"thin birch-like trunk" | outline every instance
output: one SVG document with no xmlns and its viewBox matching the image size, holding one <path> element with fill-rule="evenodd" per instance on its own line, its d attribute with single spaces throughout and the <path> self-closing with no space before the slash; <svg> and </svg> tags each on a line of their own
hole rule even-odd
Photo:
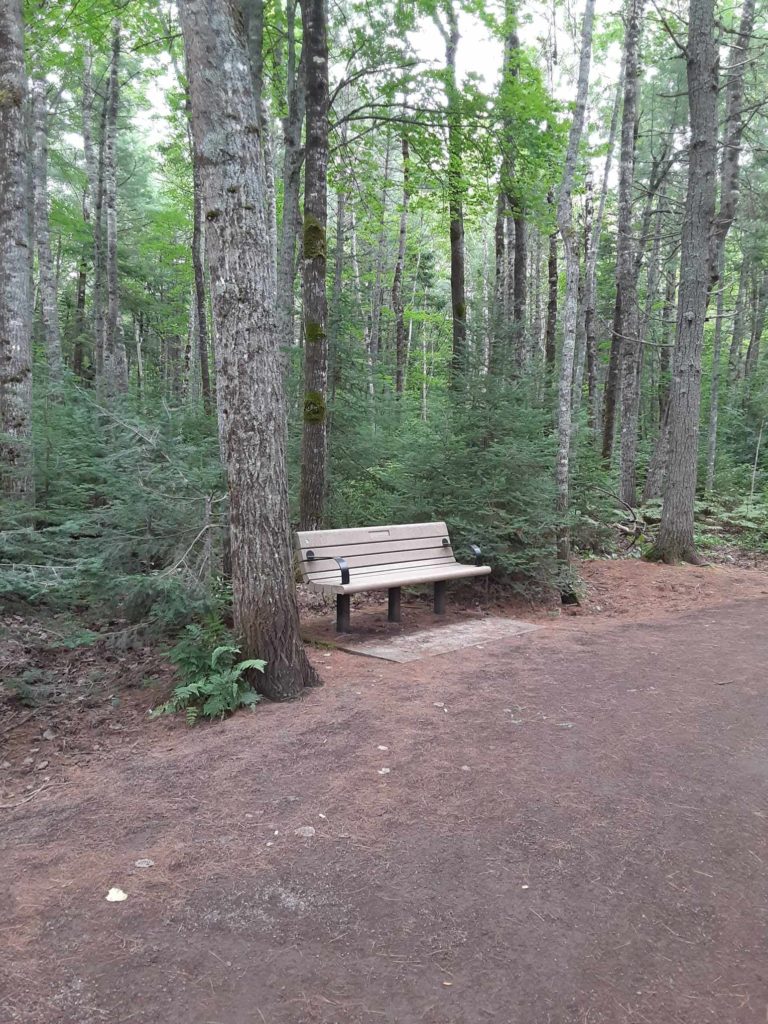
<svg viewBox="0 0 768 1024">
<path fill-rule="evenodd" d="M 566 268 L 566 284 L 563 321 L 563 337 L 558 394 L 558 443 L 556 467 L 556 507 L 562 523 L 558 531 L 558 559 L 566 563 L 570 556 L 570 534 L 564 522 L 568 514 L 570 502 L 570 456 L 572 425 L 572 393 L 580 267 L 577 234 L 573 220 L 572 195 L 581 139 L 585 120 L 591 59 L 595 0 L 586 0 L 581 33 L 581 46 L 576 96 L 566 154 L 564 170 L 557 203 L 558 227 L 562 238 Z"/>
<path fill-rule="evenodd" d="M 588 380 L 589 428 L 599 434 L 600 426 L 600 419 L 598 378 L 599 368 L 598 364 L 596 306 L 597 300 L 596 277 L 597 264 L 607 196 L 624 87 L 625 61 L 623 58 L 611 118 L 602 183 L 597 212 L 593 220 L 585 266 L 586 277 L 584 301 L 584 323 Z"/>
<path fill-rule="evenodd" d="M 106 236 L 106 276 L 107 308 L 105 325 L 102 384 L 105 395 L 110 398 L 127 391 L 127 362 L 120 320 L 119 295 L 119 280 L 117 259 L 117 147 L 119 100 L 119 76 L 121 37 L 121 24 L 116 19 L 112 26 L 112 46 L 107 98 L 104 147 L 104 201 Z"/>
<path fill-rule="evenodd" d="M 51 249 L 48 191 L 48 148 L 46 82 L 34 81 L 32 88 L 33 166 L 33 181 L 35 244 L 38 260 L 38 275 L 43 332 L 46 350 L 49 380 L 53 384 L 61 383 L 63 368 L 55 265 Z"/>
<path fill-rule="evenodd" d="M 403 177 L 402 200 L 398 241 L 398 251 L 392 286 L 392 300 L 395 317 L 396 345 L 395 391 L 398 396 L 402 395 L 404 388 L 406 360 L 406 335 L 404 318 L 403 275 L 406 251 L 409 197 L 409 168 L 410 158 L 408 136 L 404 131 L 401 141 L 403 168 Z"/>
</svg>

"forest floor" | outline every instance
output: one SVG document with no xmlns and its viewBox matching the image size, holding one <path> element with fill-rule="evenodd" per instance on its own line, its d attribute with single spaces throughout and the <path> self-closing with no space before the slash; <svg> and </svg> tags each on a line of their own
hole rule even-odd
<svg viewBox="0 0 768 1024">
<path fill-rule="evenodd" d="M 574 614 L 514 604 L 508 611 L 545 627 L 516 638 L 404 665 L 355 656 L 321 645 L 311 651 L 326 683 L 295 705 L 262 705 L 225 723 L 188 729 L 177 720 L 147 721 L 146 710 L 169 687 L 170 668 L 152 647 L 123 649 L 105 640 L 73 651 L 61 645 L 62 621 L 7 615 L 0 623 L 0 677 L 48 687 L 46 703 L 31 709 L 0 699 L 0 1020 L 5 1024 L 483 1024 L 734 1024 L 766 1021 L 768 1013 L 768 687 L 768 571 L 742 567 L 676 568 L 627 560 L 584 563 L 585 598 Z M 403 606 L 407 629 L 431 618 L 425 605 L 412 601 Z M 366 606 L 352 623 L 365 630 L 385 612 Z M 104 900 L 113 885 L 128 893 L 124 903 Z M 451 612 L 457 618 L 484 612 L 470 603 Z M 309 632 L 326 629 L 325 618 L 308 622 Z"/>
</svg>

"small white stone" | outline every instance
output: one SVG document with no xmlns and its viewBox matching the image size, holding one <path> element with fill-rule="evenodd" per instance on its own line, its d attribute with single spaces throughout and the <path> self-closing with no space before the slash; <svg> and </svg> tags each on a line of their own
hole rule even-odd
<svg viewBox="0 0 768 1024">
<path fill-rule="evenodd" d="M 391 770 L 389 767 L 384 767 L 378 770 L 378 774 L 383 775 L 389 774 Z"/>
<path fill-rule="evenodd" d="M 135 862 L 135 866 L 142 869 L 147 868 L 153 867 L 155 862 L 149 858 L 140 858 Z"/>
<path fill-rule="evenodd" d="M 388 746 L 384 745 L 378 745 L 377 749 L 380 751 L 384 751 L 385 752 L 389 750 Z"/>
<path fill-rule="evenodd" d="M 303 826 L 295 829 L 295 835 L 304 838 L 310 838 L 314 836 L 316 832 L 315 828 L 311 826 Z"/>
<path fill-rule="evenodd" d="M 461 770 L 467 772 L 471 770 L 470 766 L 466 765 L 462 765 L 461 768 Z"/>
<path fill-rule="evenodd" d="M 117 887 L 111 887 L 105 899 L 110 902 L 121 902 L 127 900 L 128 897 L 126 893 Z"/>
</svg>

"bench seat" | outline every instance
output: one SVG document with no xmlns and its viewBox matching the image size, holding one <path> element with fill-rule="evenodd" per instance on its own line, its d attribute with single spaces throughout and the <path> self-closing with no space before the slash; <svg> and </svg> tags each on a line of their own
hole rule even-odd
<svg viewBox="0 0 768 1024">
<path fill-rule="evenodd" d="M 476 566 L 456 564 L 452 566 L 425 566 L 418 568 L 407 566 L 389 565 L 377 566 L 375 571 L 364 574 L 351 575 L 350 584 L 342 584 L 337 581 L 321 582 L 309 582 L 310 589 L 338 594 L 353 594 L 367 591 L 422 584 L 438 581 L 487 575 L 491 572 L 490 566 Z"/>
<path fill-rule="evenodd" d="M 379 590 L 389 590 L 389 620 L 400 622 L 400 587 L 430 583 L 434 585 L 434 605 L 437 615 L 445 611 L 445 585 L 448 580 L 489 575 L 490 566 L 480 564 L 480 549 L 471 544 L 475 565 L 461 563 L 456 560 L 445 522 L 429 523 L 406 524 L 338 530 L 303 531 L 296 534 L 298 566 L 303 580 L 312 590 L 335 594 L 337 598 L 337 629 L 343 633 L 349 630 L 350 594 Z"/>
</svg>

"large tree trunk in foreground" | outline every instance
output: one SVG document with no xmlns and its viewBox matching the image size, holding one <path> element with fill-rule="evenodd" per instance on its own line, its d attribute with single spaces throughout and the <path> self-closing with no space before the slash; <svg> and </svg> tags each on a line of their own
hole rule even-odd
<svg viewBox="0 0 768 1024">
<path fill-rule="evenodd" d="M 566 271 L 566 283 L 563 322 L 563 338 L 558 395 L 558 442 L 556 470 L 557 512 L 563 520 L 568 516 L 570 498 L 570 452 L 572 437 L 572 389 L 573 385 L 579 286 L 579 257 L 577 231 L 573 222 L 572 193 L 585 117 L 590 71 L 595 0 L 587 0 L 583 18 L 577 92 L 557 206 L 558 227 L 563 240 Z M 562 524 L 558 532 L 558 557 L 560 561 L 568 561 L 570 554 L 570 536 L 567 528 Z"/>
<path fill-rule="evenodd" d="M 38 258 L 38 274 L 43 331 L 47 356 L 50 383 L 60 383 L 62 376 L 62 360 L 61 337 L 58 308 L 56 275 L 50 240 L 49 205 L 47 191 L 47 177 L 48 155 L 46 82 L 36 80 L 33 85 L 32 107 L 33 117 L 33 179 L 35 242 Z"/>
<path fill-rule="evenodd" d="M 124 341 L 120 321 L 119 296 L 119 281 L 117 259 L 117 142 L 119 102 L 119 75 L 121 32 L 120 22 L 114 21 L 113 26 L 112 53 L 108 86 L 104 144 L 104 204 L 106 227 L 106 278 L 107 306 L 104 339 L 102 384 L 105 395 L 111 398 L 127 390 L 127 366 Z"/>
<path fill-rule="evenodd" d="M 31 444 L 31 407 L 32 393 L 31 348 L 30 244 L 28 211 L 26 207 L 27 155 L 25 140 L 24 110 L 27 94 L 23 47 L 23 24 L 20 0 L 0 0 L 0 491 L 7 496 L 30 501 L 34 499 Z"/>
<path fill-rule="evenodd" d="M 318 529 L 322 521 L 327 485 L 327 367 L 328 361 L 326 267 L 328 132 L 329 87 L 328 82 L 328 57 L 325 0 L 301 0 L 306 70 L 306 139 L 302 290 L 304 329 L 304 387 L 301 468 L 300 519 L 302 530 Z"/>
<path fill-rule="evenodd" d="M 699 561 L 694 544 L 694 506 L 696 485 L 700 404 L 701 362 L 710 274 L 708 254 L 715 207 L 717 156 L 717 51 L 714 22 L 714 0 L 691 0 L 687 48 L 687 70 L 690 134 L 688 184 L 682 235 L 680 280 L 676 340 L 670 390 L 669 447 L 661 524 L 652 557 L 671 562 L 682 560 Z"/>
<path fill-rule="evenodd" d="M 208 261 L 210 269 L 219 371 L 220 423 L 229 490 L 234 620 L 245 657 L 262 657 L 268 662 L 264 677 L 256 681 L 267 696 L 280 701 L 298 696 L 304 686 L 318 682 L 301 642 L 293 579 L 286 473 L 286 421 L 282 365 L 269 258 L 267 211 L 260 172 L 258 117 L 248 65 L 247 44 L 234 0 L 181 0 L 180 13 L 188 60 L 196 160 L 200 163 L 204 194 Z"/>
</svg>

